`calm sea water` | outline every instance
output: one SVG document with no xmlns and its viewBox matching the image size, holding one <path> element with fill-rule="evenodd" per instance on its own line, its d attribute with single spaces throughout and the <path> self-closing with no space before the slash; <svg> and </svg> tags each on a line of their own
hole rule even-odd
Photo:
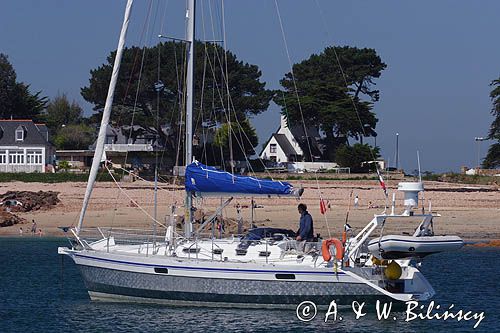
<svg viewBox="0 0 500 333">
<path fill-rule="evenodd" d="M 425 260 L 422 269 L 436 291 L 435 302 L 445 309 L 455 303 L 455 308 L 485 313 L 485 318 L 477 329 L 473 330 L 474 321 L 417 320 L 405 322 L 403 312 L 394 313 L 398 320 L 377 321 L 375 312 L 371 311 L 357 321 L 350 308 L 338 310 L 344 320 L 323 322 L 325 311 L 319 310 L 315 320 L 305 323 L 298 321 L 294 310 L 254 310 L 172 307 L 150 305 L 111 303 L 96 303 L 90 301 L 77 268 L 69 258 L 65 257 L 63 270 L 61 256 L 57 255 L 57 246 L 66 246 L 66 240 L 53 238 L 0 238 L 0 332 L 167 332 L 171 331 L 198 332 L 290 332 L 313 331 L 364 332 L 472 332 L 500 332 L 500 318 L 498 314 L 500 303 L 500 249 L 466 248 L 458 252 L 433 255 Z"/>
</svg>

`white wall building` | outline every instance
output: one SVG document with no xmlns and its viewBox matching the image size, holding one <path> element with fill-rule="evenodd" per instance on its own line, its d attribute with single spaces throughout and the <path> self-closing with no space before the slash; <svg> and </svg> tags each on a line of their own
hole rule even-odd
<svg viewBox="0 0 500 333">
<path fill-rule="evenodd" d="M 281 119 L 280 126 L 276 132 L 268 140 L 259 156 L 261 159 L 268 160 L 279 163 L 303 161 L 308 159 L 310 148 L 314 160 L 318 160 L 321 159 L 322 147 L 318 142 L 321 138 L 316 128 L 312 127 L 307 129 L 307 136 L 305 135 L 303 126 L 295 126 L 291 128 L 288 127 L 284 116 L 282 114 Z M 309 146 L 307 140 L 307 139 L 309 139 Z M 307 153 L 303 153 L 305 149 Z"/>
<path fill-rule="evenodd" d="M 43 124 L 36 124 L 31 120 L 0 120 L 0 172 L 45 172 L 45 166 L 53 162 L 54 149 L 48 140 L 48 128 Z"/>
</svg>

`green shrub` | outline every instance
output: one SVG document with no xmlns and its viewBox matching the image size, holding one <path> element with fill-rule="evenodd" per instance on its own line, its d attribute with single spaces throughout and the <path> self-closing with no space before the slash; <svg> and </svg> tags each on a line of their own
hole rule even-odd
<svg viewBox="0 0 500 333">
<path fill-rule="evenodd" d="M 436 174 L 428 172 L 422 175 L 422 179 L 428 181 L 439 181 L 441 176 L 440 174 Z"/>
<path fill-rule="evenodd" d="M 69 162 L 65 160 L 61 160 L 63 161 L 59 161 L 58 164 L 59 169 L 66 171 L 68 171 L 71 167 Z"/>
<path fill-rule="evenodd" d="M 338 148 L 336 152 L 336 162 L 342 167 L 350 167 L 351 172 L 355 173 L 360 172 L 365 172 L 374 171 L 374 164 L 364 164 L 362 162 L 371 161 L 379 157 L 379 148 L 377 147 L 374 148 L 367 144 L 361 144 L 357 143 L 352 146 L 347 145 L 343 145 Z"/>
<path fill-rule="evenodd" d="M 439 181 L 455 183 L 471 184 L 482 185 L 487 185 L 491 184 L 495 181 L 498 181 L 498 177 L 490 176 L 474 175 L 470 175 L 455 173 L 446 173 L 439 176 Z"/>
<path fill-rule="evenodd" d="M 425 172 L 422 177 L 423 180 L 431 181 L 435 181 L 466 184 L 487 185 L 492 184 L 500 179 L 498 177 L 477 175 L 469 175 L 451 172 L 440 174 L 436 174 L 429 172 Z"/>
</svg>

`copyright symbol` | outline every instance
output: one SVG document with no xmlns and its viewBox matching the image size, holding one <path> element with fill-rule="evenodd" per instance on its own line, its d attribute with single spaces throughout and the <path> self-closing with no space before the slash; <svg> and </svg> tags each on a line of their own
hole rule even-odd
<svg viewBox="0 0 500 333">
<path fill-rule="evenodd" d="M 312 320 L 316 317 L 317 313 L 317 309 L 316 304 L 310 301 L 303 301 L 303 302 L 299 304 L 296 308 L 296 315 L 299 320 L 305 322 L 311 321 Z"/>
</svg>

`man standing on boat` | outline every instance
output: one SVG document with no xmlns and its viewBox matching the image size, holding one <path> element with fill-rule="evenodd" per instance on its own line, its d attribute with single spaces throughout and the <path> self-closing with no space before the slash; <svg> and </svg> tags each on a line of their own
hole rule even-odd
<svg viewBox="0 0 500 333">
<path fill-rule="evenodd" d="M 302 203 L 298 205 L 298 211 L 300 215 L 299 230 L 298 230 L 296 239 L 297 243 L 297 250 L 305 252 L 306 242 L 310 242 L 314 240 L 314 236 L 313 221 L 312 217 L 307 210 L 307 206 Z"/>
</svg>

